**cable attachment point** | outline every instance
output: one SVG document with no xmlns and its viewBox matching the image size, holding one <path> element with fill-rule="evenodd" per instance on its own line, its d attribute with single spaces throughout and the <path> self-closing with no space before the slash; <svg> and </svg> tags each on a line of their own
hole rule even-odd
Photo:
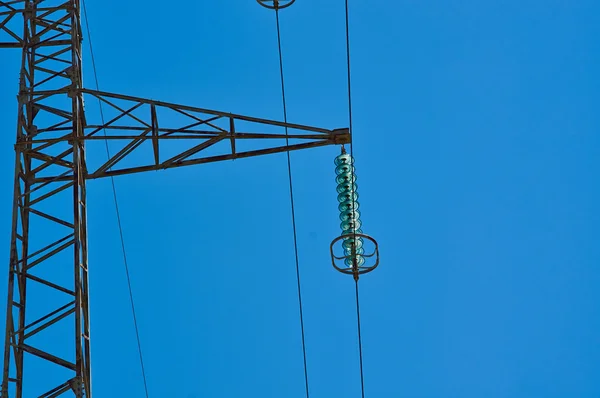
<svg viewBox="0 0 600 398">
<path fill-rule="evenodd" d="M 265 8 L 277 10 L 286 8 L 292 5 L 296 0 L 257 0 L 257 2 Z"/>
<path fill-rule="evenodd" d="M 331 242 L 330 249 L 332 263 L 335 269 L 346 274 L 352 274 L 357 281 L 360 274 L 367 273 L 375 269 L 379 263 L 379 253 L 377 240 L 363 233 L 361 226 L 356 178 L 353 157 L 342 148 L 342 153 L 335 158 L 336 171 L 336 178 L 338 197 L 342 234 Z M 343 255 L 336 255 L 335 245 L 342 247 Z"/>
</svg>

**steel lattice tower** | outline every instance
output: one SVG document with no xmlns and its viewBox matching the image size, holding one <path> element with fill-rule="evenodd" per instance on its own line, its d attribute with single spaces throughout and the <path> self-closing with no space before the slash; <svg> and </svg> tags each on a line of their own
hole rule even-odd
<svg viewBox="0 0 600 398">
<path fill-rule="evenodd" d="M 86 89 L 82 86 L 82 38 L 80 0 L 14 0 L 0 2 L 0 48 L 21 49 L 21 67 L 19 84 L 15 166 L 5 342 L 1 397 L 56 397 L 61 396 L 92 397 L 86 200 L 86 182 L 91 179 L 304 149 L 349 143 L 349 129 L 333 130 L 261 119 Z M 122 145 L 118 151 L 94 168 L 86 162 L 86 146 L 108 140 Z M 30 357 L 57 369 L 51 386 L 40 386 L 36 373 L 29 370 Z M 86 120 L 84 98 L 99 100 L 105 105 L 106 122 Z M 48 309 L 47 301 L 40 295 L 27 296 L 32 285 L 62 296 L 62 305 Z M 70 329 L 71 334 L 51 333 L 59 324 Z M 257 143 L 254 149 L 240 150 L 251 143 Z M 283 127 L 290 129 L 289 135 L 280 133 Z M 172 142 L 178 142 L 177 150 L 173 152 Z M 165 156 L 165 147 L 170 148 L 170 153 Z"/>
</svg>

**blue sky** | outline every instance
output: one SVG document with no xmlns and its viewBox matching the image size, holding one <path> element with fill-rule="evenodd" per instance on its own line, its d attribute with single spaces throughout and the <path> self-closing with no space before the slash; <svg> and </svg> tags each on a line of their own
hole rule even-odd
<svg viewBox="0 0 600 398">
<path fill-rule="evenodd" d="M 600 286 L 599 135 L 600 4 L 593 1 L 402 1 L 373 0 L 369 2 L 351 1 L 351 23 L 355 154 L 364 230 L 380 241 L 382 266 L 360 280 L 366 397 L 453 398 L 588 398 L 600 396 Z M 263 157 L 124 177 L 116 179 L 151 397 L 305 397 L 285 153 Z M 164 2 L 98 2 L 87 2 L 101 90 L 280 120 L 282 116 L 274 15 L 253 2 L 191 2 L 166 8 Z M 340 149 L 328 147 L 292 153 L 310 388 L 311 397 L 360 397 L 353 280 L 332 270 L 328 252 L 330 241 L 339 234 L 333 160 Z M 143 387 L 109 180 L 97 180 L 88 187 L 94 392 L 97 397 L 143 397 Z M 348 126 L 346 87 L 343 1 L 300 0 L 281 15 L 289 121 L 329 128 Z M 0 65 L 0 119 L 3 154 L 0 158 L 0 236 L 8 249 L 19 52 L 3 50 Z M 92 67 L 86 46 L 85 85 L 93 89 Z M 97 103 L 86 103 L 90 117 L 98 117 Z M 0 286 L 6 286 L 6 273 L 0 273 Z"/>
</svg>

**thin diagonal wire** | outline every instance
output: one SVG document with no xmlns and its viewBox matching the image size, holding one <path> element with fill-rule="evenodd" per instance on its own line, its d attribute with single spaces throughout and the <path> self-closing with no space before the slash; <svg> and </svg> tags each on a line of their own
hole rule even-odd
<svg viewBox="0 0 600 398">
<path fill-rule="evenodd" d="M 309 398 L 309 388 L 307 366 L 307 361 L 304 326 L 300 276 L 297 237 L 295 215 L 295 210 L 293 192 L 293 183 L 291 167 L 291 159 L 290 152 L 288 149 L 287 154 L 287 159 L 289 182 L 292 221 L 296 271 L 299 306 L 301 330 L 303 355 L 306 397 Z M 285 90 L 282 50 L 281 45 L 281 37 L 279 15 L 279 9 L 274 10 L 276 14 L 277 34 L 280 70 L 282 97 L 283 105 L 284 121 L 287 125 L 287 114 Z M 286 147 L 289 144 L 288 129 L 286 125 L 285 129 L 286 137 Z"/>
<path fill-rule="evenodd" d="M 116 213 L 123 257 L 128 287 L 137 343 L 143 380 L 146 398 L 149 397 L 146 375 L 145 370 L 138 325 L 132 290 L 130 274 L 128 264 L 122 226 L 114 177 L 110 176 Z M 87 13 L 85 0 L 82 0 L 83 10 L 90 49 L 93 72 L 95 80 L 96 90 L 100 91 L 94 54 Z M 104 125 L 105 123 L 102 104 L 99 98 L 98 99 L 102 124 Z M 111 157 L 108 144 L 108 140 L 104 140 L 108 159 Z M 104 136 L 107 136 L 105 128 L 103 130 Z"/>
<path fill-rule="evenodd" d="M 346 39 L 347 71 L 348 102 L 349 122 L 350 144 L 349 142 L 351 159 L 354 160 L 353 149 L 353 129 L 352 106 L 351 77 L 350 37 L 349 26 L 349 0 L 345 0 L 345 17 Z M 363 362 L 362 343 L 361 328 L 359 299 L 358 276 L 358 264 L 354 264 L 355 272 L 354 276 L 356 291 L 356 300 L 357 320 L 358 338 L 359 354 L 360 370 L 361 390 L 362 398 L 366 397 L 365 396 Z M 356 223 L 354 223 L 353 234 L 353 239 L 354 245 L 356 248 Z M 355 179 L 355 169 L 354 167 L 351 168 L 354 181 Z M 352 197 L 354 197 L 354 184 L 352 184 Z M 352 202 L 353 212 L 355 211 L 355 201 Z"/>
</svg>

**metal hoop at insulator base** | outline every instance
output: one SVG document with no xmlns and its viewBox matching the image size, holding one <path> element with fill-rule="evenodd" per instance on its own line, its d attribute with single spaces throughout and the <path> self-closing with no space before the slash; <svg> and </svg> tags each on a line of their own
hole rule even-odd
<svg viewBox="0 0 600 398">
<path fill-rule="evenodd" d="M 277 10 L 286 8 L 292 5 L 296 0 L 257 0 L 257 2 L 265 8 Z"/>
<path fill-rule="evenodd" d="M 374 270 L 379 265 L 379 253 L 377 240 L 365 234 L 359 233 L 351 234 L 342 235 L 332 241 L 330 248 L 333 267 L 341 273 L 354 275 L 356 279 L 358 275 L 365 274 Z M 344 256 L 336 256 L 334 253 L 334 247 L 336 243 L 342 240 L 346 242 L 353 239 L 356 242 L 361 242 L 361 247 L 357 250 L 352 248 L 352 253 Z M 374 247 L 374 251 L 369 254 L 365 254 L 362 245 L 362 240 L 367 240 L 373 243 Z M 374 264 L 365 266 L 366 259 L 370 259 L 375 258 Z M 339 261 L 343 260 L 344 267 L 341 267 L 336 264 L 336 261 L 341 262 Z"/>
</svg>

